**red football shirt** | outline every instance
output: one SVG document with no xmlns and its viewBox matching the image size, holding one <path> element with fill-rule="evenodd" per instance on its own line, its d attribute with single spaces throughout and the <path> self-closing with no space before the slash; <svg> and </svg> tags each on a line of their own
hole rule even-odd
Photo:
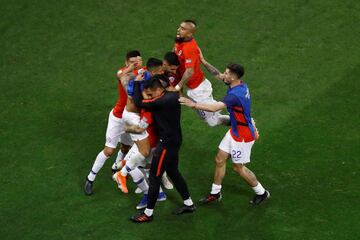
<svg viewBox="0 0 360 240">
<path fill-rule="evenodd" d="M 148 125 L 147 129 L 145 130 L 147 131 L 149 135 L 149 139 L 151 148 L 155 147 L 158 141 L 158 137 L 156 133 L 156 129 L 154 123 L 153 125 L 153 120 L 151 112 L 147 111 L 143 109 L 141 109 L 141 120 L 146 122 Z"/>
<path fill-rule="evenodd" d="M 193 89 L 200 85 L 201 83 L 204 79 L 204 74 L 201 69 L 200 67 L 201 63 L 200 58 L 200 52 L 197 44 L 195 40 L 196 39 L 191 39 L 191 40 L 180 43 L 175 43 L 175 47 L 174 48 L 175 52 L 178 56 L 180 62 L 180 66 L 178 67 L 177 72 L 179 79 L 181 79 L 187 67 L 188 68 L 193 68 L 194 72 L 190 79 L 188 80 L 187 84 L 188 88 Z"/>
<path fill-rule="evenodd" d="M 126 92 L 122 85 L 120 80 L 118 80 L 118 93 L 119 93 L 117 102 L 114 108 L 113 109 L 113 114 L 115 117 L 122 118 L 122 114 L 126 105 L 127 101 L 127 97 L 128 97 Z M 123 67 L 119 69 L 118 73 L 120 73 L 126 69 L 126 67 Z M 139 70 L 134 70 L 133 72 L 135 76 L 137 75 Z M 141 69 L 146 70 L 146 67 L 142 67 Z"/>
</svg>

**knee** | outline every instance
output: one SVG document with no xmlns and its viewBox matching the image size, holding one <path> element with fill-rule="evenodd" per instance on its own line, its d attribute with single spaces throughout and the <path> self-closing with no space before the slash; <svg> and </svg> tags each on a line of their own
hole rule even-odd
<svg viewBox="0 0 360 240">
<path fill-rule="evenodd" d="M 106 147 L 105 147 L 103 151 L 106 156 L 109 157 L 113 155 L 115 151 L 115 149 L 114 148 Z"/>
<path fill-rule="evenodd" d="M 217 167 L 221 167 L 225 165 L 226 161 L 227 160 L 223 158 L 218 155 L 215 157 L 215 163 Z"/>
</svg>

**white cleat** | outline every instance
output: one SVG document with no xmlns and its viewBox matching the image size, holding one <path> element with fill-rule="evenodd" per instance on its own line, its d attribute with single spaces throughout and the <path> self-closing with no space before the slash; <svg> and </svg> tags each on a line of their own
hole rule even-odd
<svg viewBox="0 0 360 240">
<path fill-rule="evenodd" d="M 162 183 L 165 188 L 169 190 L 174 188 L 173 185 L 167 177 L 168 176 L 164 175 L 162 177 Z"/>
</svg>

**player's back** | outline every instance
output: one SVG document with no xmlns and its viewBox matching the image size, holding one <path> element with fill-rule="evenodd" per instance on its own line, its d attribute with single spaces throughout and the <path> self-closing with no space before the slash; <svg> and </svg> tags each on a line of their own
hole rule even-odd
<svg viewBox="0 0 360 240">
<path fill-rule="evenodd" d="M 157 108 L 152 111 L 153 119 L 156 124 L 157 128 L 158 136 L 161 141 L 181 144 L 182 138 L 181 127 L 180 123 L 181 113 L 181 106 L 178 100 L 179 98 L 179 92 L 173 92 L 165 91 L 161 97 L 161 101 L 165 104 L 161 104 L 161 107 Z"/>
<path fill-rule="evenodd" d="M 255 136 L 254 133 L 254 128 L 252 124 L 251 117 L 251 106 L 249 89 L 245 83 L 240 84 L 240 85 L 233 87 L 228 90 L 225 102 L 227 106 L 228 111 L 230 114 L 231 130 L 231 134 L 234 139 L 238 141 L 244 141 L 246 142 L 253 141 Z"/>
</svg>

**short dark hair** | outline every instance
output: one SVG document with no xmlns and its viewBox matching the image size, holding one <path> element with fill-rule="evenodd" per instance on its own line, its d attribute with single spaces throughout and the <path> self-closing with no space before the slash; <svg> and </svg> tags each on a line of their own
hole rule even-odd
<svg viewBox="0 0 360 240">
<path fill-rule="evenodd" d="M 227 70 L 228 68 L 230 72 L 234 74 L 236 74 L 239 79 L 244 75 L 245 71 L 244 72 L 244 67 L 239 64 L 231 63 L 227 65 Z"/>
<path fill-rule="evenodd" d="M 197 24 L 195 21 L 196 20 L 189 19 L 187 19 L 182 22 L 191 23 L 195 25 L 196 28 Z"/>
<path fill-rule="evenodd" d="M 141 56 L 140 52 L 137 50 L 132 50 L 128 52 L 127 52 L 126 56 L 126 60 L 128 60 L 133 57 L 136 57 Z"/>
<path fill-rule="evenodd" d="M 154 75 L 152 78 L 144 83 L 144 89 L 150 89 L 148 88 L 153 89 L 160 88 L 164 89 L 163 85 L 162 85 L 161 81 L 166 81 L 166 77 L 163 75 Z"/>
<path fill-rule="evenodd" d="M 167 52 L 164 57 L 164 60 L 168 62 L 170 64 L 168 65 L 172 65 L 179 66 L 180 64 L 180 62 L 176 53 L 174 52 Z"/>
<path fill-rule="evenodd" d="M 161 60 L 156 58 L 149 58 L 146 64 L 147 69 L 150 70 L 152 68 L 162 66 L 162 64 L 163 64 Z"/>
</svg>

